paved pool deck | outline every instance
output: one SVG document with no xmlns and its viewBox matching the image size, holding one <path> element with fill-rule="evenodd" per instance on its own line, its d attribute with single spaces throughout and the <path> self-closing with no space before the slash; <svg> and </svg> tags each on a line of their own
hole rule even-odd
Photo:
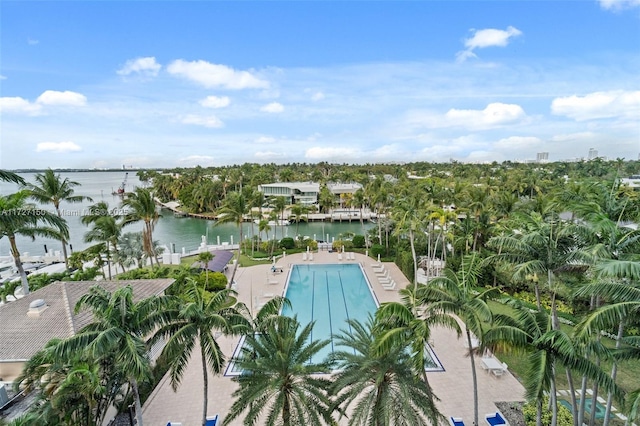
<svg viewBox="0 0 640 426">
<path fill-rule="evenodd" d="M 355 260 L 347 260 L 345 254 L 340 257 L 338 253 L 318 252 L 313 254 L 313 260 L 303 260 L 303 254 L 288 255 L 278 260 L 277 265 L 283 268 L 283 273 L 271 273 L 271 264 L 260 265 L 238 269 L 235 278 L 239 300 L 247 305 L 253 312 L 272 295 L 282 295 L 287 277 L 292 265 L 315 263 L 360 263 L 363 268 L 379 302 L 400 301 L 398 290 L 411 284 L 394 263 L 384 263 L 386 269 L 397 284 L 394 290 L 385 290 L 378 281 L 373 266 L 377 264 L 376 260 L 356 253 Z M 440 399 L 438 406 L 445 416 L 461 417 L 467 426 L 473 426 L 473 394 L 471 366 L 463 341 L 452 331 L 442 328 L 437 328 L 432 331 L 433 350 L 446 371 L 426 373 L 435 394 Z M 172 390 L 168 376 L 164 377 L 143 406 L 143 417 L 146 425 L 165 426 L 169 422 L 180 422 L 184 426 L 196 426 L 201 424 L 203 405 L 203 379 L 201 358 L 195 350 L 177 391 Z M 475 357 L 479 393 L 479 422 L 484 425 L 484 415 L 496 411 L 495 401 L 524 401 L 524 388 L 509 372 L 499 377 L 487 373 L 481 366 L 480 357 Z M 232 394 L 238 387 L 229 376 L 212 376 L 209 372 L 208 415 L 219 414 L 222 422 L 233 402 Z M 229 359 L 240 339 L 220 336 L 217 341 Z M 242 425 L 242 419 L 236 419 L 230 426 Z M 347 424 L 346 418 L 338 424 Z"/>
</svg>

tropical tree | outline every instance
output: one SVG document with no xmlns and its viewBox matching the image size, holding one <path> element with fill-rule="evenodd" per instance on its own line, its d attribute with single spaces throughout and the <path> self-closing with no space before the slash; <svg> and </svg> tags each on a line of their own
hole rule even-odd
<svg viewBox="0 0 640 426">
<path fill-rule="evenodd" d="M 475 335 L 481 342 L 483 338 L 483 323 L 490 323 L 492 319 L 492 313 L 486 301 L 497 293 L 497 289 L 491 289 L 480 291 L 476 288 L 481 270 L 481 263 L 474 254 L 462 258 L 461 267 L 457 270 L 448 267 L 443 271 L 443 275 L 430 281 L 428 285 L 421 285 L 416 292 L 416 298 L 419 304 L 424 305 L 430 312 L 451 314 L 460 318 L 464 324 L 464 332 L 466 340 L 466 345 L 469 349 L 474 395 L 474 423 L 478 425 L 478 396 L 477 379 L 475 366 L 474 347 L 471 335 Z M 450 323 L 459 334 L 461 329 L 455 323 Z"/>
<path fill-rule="evenodd" d="M 243 424 L 254 425 L 258 423 L 269 426 L 280 424 L 284 426 L 333 424 L 331 402 L 327 393 L 332 382 L 317 375 L 330 373 L 330 363 L 326 361 L 317 362 L 313 360 L 329 341 L 314 341 L 310 339 L 314 323 L 307 324 L 299 333 L 300 325 L 295 317 L 276 316 L 261 328 L 261 333 L 247 335 L 240 355 L 233 361 L 244 373 L 232 379 L 240 385 L 233 395 L 235 400 L 225 420 L 229 422 L 241 416 L 246 411 Z"/>
<path fill-rule="evenodd" d="M 299 225 L 300 221 L 307 221 L 308 217 L 304 216 L 309 213 L 309 207 L 305 205 L 299 204 L 294 204 L 291 208 L 291 214 L 296 224 L 296 235 L 299 235 Z"/>
<path fill-rule="evenodd" d="M 87 351 L 93 358 L 100 359 L 111 353 L 114 361 L 122 370 L 134 396 L 137 424 L 142 426 L 143 422 L 139 390 L 139 382 L 150 376 L 150 362 L 146 338 L 154 329 L 159 320 L 158 316 L 163 315 L 161 307 L 163 299 L 159 297 L 153 297 L 135 302 L 132 287 L 129 285 L 118 289 L 112 293 L 99 286 L 91 287 L 88 293 L 81 297 L 75 307 L 76 314 L 85 308 L 90 310 L 93 315 L 93 322 L 84 327 L 75 335 L 61 342 L 55 349 L 55 356 L 66 357 L 75 352 Z"/>
<path fill-rule="evenodd" d="M 217 292 L 209 296 L 190 279 L 182 297 L 173 300 L 172 304 L 164 309 L 163 316 L 163 324 L 155 334 L 151 342 L 167 338 L 167 342 L 163 350 L 163 355 L 168 363 L 172 388 L 176 390 L 180 383 L 194 348 L 198 347 L 202 363 L 203 381 L 203 408 L 202 425 L 205 426 L 208 406 L 208 374 L 209 368 L 213 374 L 219 374 L 225 366 L 225 356 L 217 341 L 214 333 L 221 333 L 225 335 L 237 335 L 246 332 L 250 327 L 250 323 L 247 319 L 248 309 L 242 304 L 237 303 L 234 291 L 229 289 Z"/>
<path fill-rule="evenodd" d="M 431 328 L 437 325 L 444 326 L 459 331 L 458 323 L 452 316 L 439 312 L 435 312 L 420 306 L 413 288 L 408 287 L 399 291 L 403 302 L 394 302 L 383 303 L 377 311 L 375 316 L 377 327 L 376 343 L 377 353 L 382 354 L 397 346 L 408 346 L 414 371 L 417 377 L 424 381 L 428 388 L 431 389 L 426 372 L 428 365 L 424 362 L 429 356 L 426 349 L 427 345 L 431 338 Z"/>
<path fill-rule="evenodd" d="M 84 234 L 84 238 L 85 242 L 98 242 L 98 250 L 106 255 L 108 274 L 108 278 L 112 279 L 111 266 L 113 255 L 118 256 L 118 242 L 121 236 L 122 226 L 113 215 L 107 215 L 105 216 L 101 216 L 92 222 L 92 228 Z"/>
<path fill-rule="evenodd" d="M 229 193 L 228 193 L 221 207 L 218 211 L 218 218 L 217 225 L 225 223 L 235 223 L 238 228 L 239 234 L 237 258 L 233 270 L 231 278 L 229 282 L 229 289 L 233 282 L 239 262 L 243 238 L 243 231 L 242 226 L 245 216 L 250 212 L 250 204 L 242 191 L 234 191 Z"/>
<path fill-rule="evenodd" d="M 15 173 L 3 170 L 0 170 L 0 180 L 7 182 L 11 182 L 16 183 L 21 185 L 25 185 L 26 183 L 23 178 L 16 174 Z"/>
<path fill-rule="evenodd" d="M 415 244 L 415 238 L 417 233 L 421 231 L 426 214 L 426 207 L 423 196 L 415 192 L 407 192 L 394 204 L 392 214 L 393 218 L 396 223 L 395 234 L 399 236 L 404 235 L 408 235 L 413 262 L 413 267 L 414 287 L 417 288 L 417 269 L 418 265 Z"/>
<path fill-rule="evenodd" d="M 350 409 L 348 425 L 372 425 L 376 426 L 397 425 L 416 426 L 442 423 L 443 418 L 434 403 L 435 398 L 428 383 L 418 378 L 412 361 L 406 350 L 406 344 L 397 340 L 388 340 L 389 344 L 381 351 L 376 340 L 377 326 L 372 317 L 365 324 L 353 319 L 346 320 L 350 330 L 341 330 L 341 334 L 336 337 L 335 344 L 345 349 L 334 352 L 333 359 L 338 370 L 333 380 L 334 407 L 338 407 L 342 416 Z"/>
<path fill-rule="evenodd" d="M 78 203 L 84 201 L 93 201 L 89 196 L 75 195 L 75 188 L 81 184 L 66 178 L 62 179 L 60 175 L 55 173 L 52 169 L 48 169 L 43 173 L 39 173 L 35 175 L 35 183 L 27 185 L 31 198 L 42 204 L 52 204 L 56 211 L 57 216 L 62 218 L 62 214 L 60 207 L 60 202 L 73 203 Z M 67 270 L 69 267 L 67 249 L 67 240 L 63 237 L 61 240 L 64 259 Z"/>
<path fill-rule="evenodd" d="M 128 212 L 124 215 L 122 225 L 125 226 L 129 224 L 141 221 L 144 223 L 143 228 L 143 237 L 144 249 L 153 266 L 155 261 L 157 266 L 157 259 L 154 250 L 153 235 L 152 235 L 155 225 L 161 216 L 158 212 L 152 193 L 149 189 L 141 188 L 137 188 L 133 193 L 128 193 L 122 202 L 122 206 L 128 208 Z"/>
<path fill-rule="evenodd" d="M 25 189 L 12 194 L 0 196 L 0 238 L 5 237 L 9 239 L 11 253 L 21 278 L 24 296 L 29 294 L 29 284 L 20 257 L 20 253 L 16 241 L 16 236 L 20 235 L 29 237 L 34 241 L 36 236 L 40 236 L 58 239 L 63 238 L 68 240 L 68 229 L 66 221 L 56 215 L 38 208 L 27 201 L 31 193 Z"/>
<path fill-rule="evenodd" d="M 494 317 L 495 327 L 487 331 L 484 337 L 483 344 L 487 347 L 494 349 L 499 348 L 511 348 L 521 351 L 527 351 L 527 369 L 523 377 L 527 399 L 537 401 L 537 426 L 541 425 L 542 407 L 542 400 L 546 393 L 550 395 L 552 414 L 552 424 L 557 424 L 558 413 L 557 409 L 556 384 L 555 374 L 557 365 L 561 365 L 568 369 L 572 369 L 596 381 L 619 398 L 622 398 L 622 391 L 615 385 L 614 381 L 601 370 L 597 365 L 582 355 L 582 351 L 578 350 L 576 343 L 566 332 L 555 328 L 553 317 L 543 310 L 532 311 L 518 302 L 511 302 L 516 312 L 514 316 L 498 315 Z M 574 419 L 577 423 L 576 409 L 575 404 L 573 408 Z"/>
<path fill-rule="evenodd" d="M 208 266 L 209 262 L 213 259 L 213 255 L 210 251 L 207 251 L 199 253 L 198 257 L 198 261 L 201 262 L 203 267 L 205 271 L 205 289 L 209 288 L 208 287 L 208 273 L 209 269 Z"/>
</svg>

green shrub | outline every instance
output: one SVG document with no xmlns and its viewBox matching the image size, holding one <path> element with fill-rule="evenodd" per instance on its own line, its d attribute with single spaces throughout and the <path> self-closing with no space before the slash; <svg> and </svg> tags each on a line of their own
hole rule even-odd
<svg viewBox="0 0 640 426">
<path fill-rule="evenodd" d="M 536 426 L 537 401 L 532 401 L 523 405 L 523 413 L 526 425 L 529 426 Z M 570 410 L 558 402 L 558 411 L 557 426 L 573 426 L 573 418 Z M 549 404 L 549 398 L 545 397 L 542 402 L 542 426 L 550 426 L 552 418 L 552 410 L 548 410 L 547 408 Z"/>
<path fill-rule="evenodd" d="M 280 248 L 287 249 L 291 249 L 295 248 L 295 242 L 293 238 L 289 237 L 285 237 L 280 240 Z"/>
<path fill-rule="evenodd" d="M 352 240 L 354 248 L 364 248 L 365 246 L 365 237 L 362 235 L 355 235 Z"/>
<path fill-rule="evenodd" d="M 316 240 L 310 239 L 308 239 L 303 241 L 304 247 L 309 247 L 311 251 L 312 250 L 314 251 L 318 249 L 318 243 Z"/>
<path fill-rule="evenodd" d="M 385 251 L 385 247 L 379 244 L 374 244 L 371 248 L 371 252 L 372 256 L 384 255 Z"/>
</svg>

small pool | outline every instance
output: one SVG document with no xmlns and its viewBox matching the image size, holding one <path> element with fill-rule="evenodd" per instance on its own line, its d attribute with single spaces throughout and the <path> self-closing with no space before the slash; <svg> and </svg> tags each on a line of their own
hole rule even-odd
<svg viewBox="0 0 640 426">
<path fill-rule="evenodd" d="M 362 268 L 359 264 L 297 264 L 292 267 L 283 294 L 291 302 L 291 308 L 284 308 L 282 314 L 289 316 L 297 316 L 299 322 L 304 325 L 314 321 L 312 340 L 329 340 L 329 344 L 311 361 L 320 362 L 335 350 L 339 350 L 335 341 L 335 335 L 350 331 L 347 319 L 355 320 L 365 323 L 370 315 L 374 316 L 379 304 Z M 428 366 L 427 371 L 444 371 L 430 347 L 427 347 L 429 356 L 425 361 Z M 241 373 L 230 364 L 225 375 L 236 375 Z M 245 339 L 241 340 L 233 356 L 239 353 Z"/>
<path fill-rule="evenodd" d="M 604 419 L 606 412 L 606 407 L 599 402 L 596 402 L 595 417 L 597 419 Z M 593 399 L 589 398 L 585 400 L 585 409 L 586 413 L 590 416 L 592 411 L 592 400 Z M 572 409 L 572 404 L 568 401 L 560 398 L 559 402 L 571 411 Z M 576 400 L 577 404 L 580 404 L 580 400 L 578 397 Z M 610 413 L 610 418 L 614 418 L 613 413 Z"/>
</svg>

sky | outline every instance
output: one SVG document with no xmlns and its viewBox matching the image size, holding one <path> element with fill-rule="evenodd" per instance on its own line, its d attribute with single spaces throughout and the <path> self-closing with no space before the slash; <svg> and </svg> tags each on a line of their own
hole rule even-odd
<svg viewBox="0 0 640 426">
<path fill-rule="evenodd" d="M 251 163 L 333 162 L 359 164 L 389 162 L 477 162 L 533 160 L 538 152 L 548 152 L 550 162 L 587 157 L 591 147 L 606 158 L 640 159 L 640 0 L 369 1 L 4 1 L 0 2 L 0 168 L 141 168 L 217 166 Z"/>
</svg>

